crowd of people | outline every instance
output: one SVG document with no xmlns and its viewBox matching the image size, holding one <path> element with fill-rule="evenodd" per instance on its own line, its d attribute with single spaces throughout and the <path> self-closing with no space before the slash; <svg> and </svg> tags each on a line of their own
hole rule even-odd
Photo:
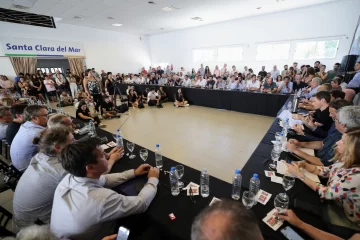
<svg viewBox="0 0 360 240">
<path fill-rule="evenodd" d="M 50 235 L 58 238 L 81 239 L 116 239 L 114 235 L 106 237 L 116 232 L 116 220 L 146 211 L 156 194 L 160 170 L 144 163 L 137 168 L 120 173 L 109 174 L 113 165 L 123 157 L 124 150 L 116 147 L 106 154 L 101 146 L 101 140 L 97 138 L 84 138 L 76 141 L 73 134 L 75 126 L 69 116 L 61 114 L 50 114 L 46 106 L 21 104 L 2 99 L 3 106 L 0 107 L 0 140 L 6 140 L 10 147 L 10 155 L 13 166 L 23 173 L 16 188 L 13 201 L 13 232 L 20 235 L 30 231 L 36 223 L 47 224 Z M 261 88 L 255 83 L 261 80 L 265 91 L 274 92 L 291 86 L 287 84 L 292 82 L 292 90 L 302 84 L 305 88 L 310 84 L 309 90 L 299 107 L 309 110 L 309 115 L 293 115 L 293 118 L 302 120 L 303 126 L 295 125 L 288 137 L 287 150 L 301 157 L 303 161 L 287 165 L 288 171 L 317 193 L 320 199 L 330 202 L 324 221 L 358 231 L 360 230 L 360 150 L 360 106 L 354 105 L 346 90 L 332 89 L 334 79 L 338 79 L 336 73 L 328 79 L 330 74 L 320 70 L 325 66 L 307 67 L 307 73 L 297 72 L 297 68 L 286 70 L 281 74 L 274 66 L 273 73 L 258 73 L 262 78 L 255 76 L 249 70 L 248 90 Z M 209 239 L 234 239 L 234 236 L 244 236 L 244 239 L 263 239 L 252 212 L 243 208 L 240 203 L 223 201 L 205 209 L 194 221 L 191 236 L 192 240 Z M 107 73 L 103 84 L 99 82 L 93 70 L 89 70 L 81 85 L 85 90 L 79 99 L 76 117 L 87 121 L 92 120 L 99 125 L 101 119 L 92 116 L 84 99 L 93 99 L 99 111 L 104 111 L 108 117 L 115 117 L 118 113 L 105 105 L 112 102 L 117 90 L 111 73 Z M 279 217 L 299 228 L 315 239 L 339 239 L 334 236 L 308 225 L 297 218 L 293 211 L 289 210 Z M 138 176 L 148 175 L 147 182 L 137 196 L 124 196 L 110 189 Z M 131 86 L 127 93 L 133 106 L 146 102 L 149 106 L 158 105 L 168 97 L 160 85 L 159 90 L 151 89 L 144 98 L 138 98 Z M 75 85 L 78 81 L 69 82 L 69 87 L 57 77 L 54 95 L 60 88 L 61 94 L 70 90 L 71 94 L 75 94 Z M 326 184 L 316 183 L 304 175 L 301 167 L 328 180 Z M 236 84 L 241 84 L 243 73 L 237 75 L 237 81 L 234 68 L 229 80 L 230 89 Z M 179 107 L 188 105 L 179 88 L 174 105 Z M 30 84 L 25 86 L 26 81 L 19 80 L 23 87 L 22 94 L 34 94 Z M 352 86 L 359 78 L 360 63 L 356 63 L 356 76 L 348 85 Z M 214 72 L 216 78 L 227 74 L 226 65 L 225 70 L 216 68 Z M 305 147 L 317 150 L 315 156 L 309 155 L 301 149 Z M 209 74 L 209 68 L 197 71 L 198 77 Z M 268 79 L 278 79 L 284 74 L 282 83 L 273 82 Z M 312 78 L 309 74 L 313 68 L 316 72 Z M 174 82 L 179 82 L 178 77 L 175 73 Z M 340 87 L 343 81 L 339 80 L 336 85 Z M 217 83 L 212 82 L 209 86 L 214 87 Z M 354 234 L 353 240 L 360 237 Z M 52 81 L 46 76 L 46 81 Z M 110 90 L 111 96 L 106 95 Z"/>
</svg>

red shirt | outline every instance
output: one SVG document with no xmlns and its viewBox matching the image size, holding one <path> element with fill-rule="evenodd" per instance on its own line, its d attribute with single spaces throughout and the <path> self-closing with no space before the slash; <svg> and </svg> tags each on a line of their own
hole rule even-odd
<svg viewBox="0 0 360 240">
<path fill-rule="evenodd" d="M 147 70 L 144 69 L 142 72 L 144 74 L 148 74 Z"/>
</svg>

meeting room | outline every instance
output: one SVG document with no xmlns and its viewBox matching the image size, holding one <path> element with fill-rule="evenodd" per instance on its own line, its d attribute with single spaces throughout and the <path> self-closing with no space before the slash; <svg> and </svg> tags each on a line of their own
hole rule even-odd
<svg viewBox="0 0 360 240">
<path fill-rule="evenodd" d="M 354 0 L 96 0 L 0 0 L 0 239 L 9 240 L 306 240 L 360 240 L 360 0 Z"/>
</svg>

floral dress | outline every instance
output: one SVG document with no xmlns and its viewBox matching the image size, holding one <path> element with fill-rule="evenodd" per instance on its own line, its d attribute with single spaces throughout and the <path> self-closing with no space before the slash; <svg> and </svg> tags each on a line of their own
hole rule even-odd
<svg viewBox="0 0 360 240">
<path fill-rule="evenodd" d="M 346 169 L 342 167 L 343 163 L 338 161 L 333 164 L 327 167 L 324 166 L 318 167 L 319 172 L 318 175 L 324 177 L 328 177 L 329 179 L 327 185 L 325 186 L 317 182 L 316 190 L 322 200 L 335 200 L 339 202 L 343 207 L 345 216 L 352 222 L 360 227 L 360 167 L 354 167 Z"/>
</svg>

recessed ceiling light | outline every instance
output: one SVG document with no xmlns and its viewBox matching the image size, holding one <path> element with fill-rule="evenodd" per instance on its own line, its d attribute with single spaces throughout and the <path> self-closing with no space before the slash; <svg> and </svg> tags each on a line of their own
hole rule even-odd
<svg viewBox="0 0 360 240">
<path fill-rule="evenodd" d="M 164 28 L 159 28 L 162 30 L 164 30 Z"/>
<path fill-rule="evenodd" d="M 155 4 L 155 2 L 154 1 L 150 1 L 147 3 L 151 4 Z"/>
<path fill-rule="evenodd" d="M 199 17 L 194 17 L 190 19 L 193 19 L 191 20 L 199 21 L 203 21 L 203 19 Z"/>
<path fill-rule="evenodd" d="M 74 19 L 80 20 L 84 20 L 85 18 L 85 17 L 80 15 L 78 16 L 74 16 Z"/>
<path fill-rule="evenodd" d="M 109 20 L 113 20 L 115 18 L 111 17 L 108 17 Z"/>
<path fill-rule="evenodd" d="M 180 9 L 172 6 L 168 7 L 166 7 L 162 8 L 162 10 L 167 12 L 172 11 L 174 11 Z"/>
<path fill-rule="evenodd" d="M 260 7 L 255 8 L 259 10 L 262 8 Z"/>
<path fill-rule="evenodd" d="M 119 27 L 123 25 L 124 24 L 115 23 L 111 25 L 118 27 Z"/>
</svg>

